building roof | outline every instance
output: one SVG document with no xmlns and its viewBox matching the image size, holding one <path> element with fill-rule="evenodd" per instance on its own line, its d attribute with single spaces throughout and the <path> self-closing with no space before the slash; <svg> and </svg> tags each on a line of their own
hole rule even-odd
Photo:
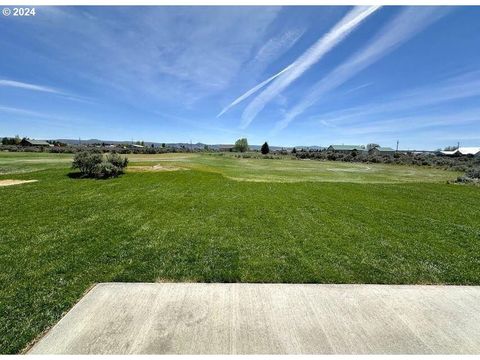
<svg viewBox="0 0 480 360">
<path fill-rule="evenodd" d="M 394 152 L 396 151 L 392 148 L 388 147 L 377 147 L 374 149 L 378 149 L 376 150 L 383 152 L 381 151 L 386 152 Z"/>
<path fill-rule="evenodd" d="M 461 147 L 456 151 L 458 151 L 463 155 L 475 155 L 479 153 L 480 153 L 480 147 Z"/>
<path fill-rule="evenodd" d="M 441 151 L 442 154 L 447 155 L 453 155 L 457 154 L 462 155 L 475 155 L 480 154 L 480 147 L 459 147 L 458 149 L 450 151 Z"/>
<path fill-rule="evenodd" d="M 363 145 L 330 145 L 329 148 L 331 148 L 334 150 L 343 150 L 347 151 L 360 150 L 365 150 L 365 146 Z"/>
<path fill-rule="evenodd" d="M 31 144 L 31 145 L 46 146 L 51 146 L 51 144 L 43 140 L 36 140 L 26 139 L 25 141 Z"/>
</svg>

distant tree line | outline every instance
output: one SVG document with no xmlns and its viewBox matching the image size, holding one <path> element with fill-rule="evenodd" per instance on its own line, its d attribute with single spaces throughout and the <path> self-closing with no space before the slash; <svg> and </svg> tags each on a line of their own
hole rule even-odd
<svg viewBox="0 0 480 360">
<path fill-rule="evenodd" d="M 15 137 L 11 138 L 7 137 L 3 137 L 2 140 L 2 145 L 18 145 L 21 143 L 22 139 L 17 135 Z"/>
</svg>

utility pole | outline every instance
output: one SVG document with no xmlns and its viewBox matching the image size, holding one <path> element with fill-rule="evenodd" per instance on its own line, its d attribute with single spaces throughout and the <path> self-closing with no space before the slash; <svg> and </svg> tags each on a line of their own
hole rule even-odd
<svg viewBox="0 0 480 360">
<path fill-rule="evenodd" d="M 397 140 L 396 147 L 396 152 L 398 152 L 399 142 L 399 140 Z"/>
</svg>

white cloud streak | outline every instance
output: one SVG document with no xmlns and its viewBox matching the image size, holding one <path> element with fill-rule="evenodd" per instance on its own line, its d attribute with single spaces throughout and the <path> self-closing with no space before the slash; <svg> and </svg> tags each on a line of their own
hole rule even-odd
<svg viewBox="0 0 480 360">
<path fill-rule="evenodd" d="M 85 87 L 90 86 L 96 97 L 111 96 L 115 91 L 115 97 L 131 104 L 141 107 L 153 102 L 187 109 L 198 101 L 228 87 L 261 44 L 267 31 L 281 11 L 281 7 L 270 6 L 266 7 L 213 7 L 197 8 L 193 7 L 143 8 L 103 8 L 74 10 L 67 7 L 49 8 L 44 17 L 26 25 L 25 30 L 38 45 L 39 52 L 50 58 L 53 53 L 58 60 L 56 66 L 82 83 L 87 80 Z M 118 19 L 123 19 L 122 26 L 118 26 Z M 47 31 L 48 37 L 42 36 Z"/>
<path fill-rule="evenodd" d="M 315 84 L 304 100 L 293 107 L 281 121 L 276 124 L 274 132 L 284 129 L 292 121 L 310 107 L 324 95 L 347 81 L 358 73 L 379 60 L 405 42 L 417 34 L 425 28 L 445 15 L 447 11 L 445 8 L 417 7 L 409 7 L 401 12 L 387 27 L 380 31 L 375 40 L 366 47 L 355 54 L 348 60 L 344 63 L 336 68 L 324 78 Z"/>
<path fill-rule="evenodd" d="M 12 80 L 0 79 L 0 87 L 5 87 L 16 88 L 30 91 L 34 91 L 52 94 L 60 96 L 65 99 L 72 101 L 77 101 L 87 103 L 96 103 L 92 99 L 85 97 L 76 96 L 55 88 L 35 84 L 16 81 Z"/>
<path fill-rule="evenodd" d="M 403 133 L 415 130 L 433 127 L 447 127 L 451 126 L 458 127 L 464 125 L 479 124 L 480 120 L 480 108 L 466 109 L 468 110 L 438 113 L 390 118 L 388 120 L 376 121 L 367 125 L 363 124 L 359 124 L 355 126 L 348 126 L 348 128 L 342 128 L 343 133 L 353 135 L 366 135 L 396 133 Z"/>
<path fill-rule="evenodd" d="M 286 31 L 286 32 L 278 36 L 272 38 L 268 41 L 260 48 L 255 57 L 252 61 L 258 66 L 263 66 L 278 58 L 282 54 L 289 49 L 298 41 L 305 31 L 305 30 L 296 29 L 294 30 Z"/>
<path fill-rule="evenodd" d="M 473 97 L 480 97 L 480 71 L 474 71 L 450 78 L 450 79 L 427 86 L 419 87 L 406 92 L 395 94 L 384 100 L 328 113 L 315 117 L 315 121 L 319 121 L 324 124 L 333 124 L 357 122 L 364 121 L 366 116 L 371 117 L 375 115 L 382 114 L 397 113 L 401 111 L 421 108 L 463 99 Z"/>
<path fill-rule="evenodd" d="M 46 125 L 59 127 L 70 128 L 73 126 L 76 126 L 80 128 L 86 128 L 84 127 L 90 125 L 94 124 L 91 121 L 83 119 L 77 119 L 67 118 L 53 114 L 35 111 L 21 108 L 6 106 L 0 104 L 0 114 L 4 113 L 11 114 L 18 117 L 26 119 L 30 122 L 42 123 Z M 3 120 L 2 116 L 0 115 L 0 120 Z M 17 121 L 18 119 L 14 120 Z"/>
<path fill-rule="evenodd" d="M 63 95 L 67 95 L 67 94 L 63 92 L 53 88 L 34 84 L 10 80 L 0 79 L 0 87 L 10 87 L 23 89 L 27 90 L 43 92 L 56 94 Z"/>
<path fill-rule="evenodd" d="M 308 49 L 298 58 L 291 64 L 287 72 L 277 79 L 251 102 L 243 112 L 242 117 L 241 128 L 246 128 L 266 105 L 269 102 L 278 95 L 305 72 L 320 60 L 349 34 L 364 20 L 370 15 L 380 8 L 379 6 L 373 6 L 369 7 L 356 7 L 338 22 L 330 31 L 318 40 L 313 46 Z"/>
<path fill-rule="evenodd" d="M 292 64 L 282 70 L 271 77 L 252 88 L 242 95 L 236 99 L 221 111 L 217 116 L 217 118 L 221 116 L 231 108 L 244 100 L 272 81 L 276 78 L 284 73 L 289 70 L 292 65 Z"/>
<path fill-rule="evenodd" d="M 242 127 L 245 128 L 261 110 L 266 104 L 323 57 L 328 52 L 339 43 L 363 20 L 379 8 L 377 5 L 371 7 L 356 7 L 337 23 L 333 29 L 321 38 L 292 63 L 282 70 L 271 77 L 252 88 L 243 94 L 222 110 L 217 117 L 222 115 L 231 108 L 247 98 L 281 75 L 289 71 L 288 77 L 279 79 L 256 98 L 245 111 L 242 117 Z"/>
<path fill-rule="evenodd" d="M 29 116 L 45 118 L 48 117 L 41 113 L 37 112 L 14 107 L 2 106 L 0 104 L 0 112 L 4 112 L 16 114 L 23 116 Z"/>
</svg>

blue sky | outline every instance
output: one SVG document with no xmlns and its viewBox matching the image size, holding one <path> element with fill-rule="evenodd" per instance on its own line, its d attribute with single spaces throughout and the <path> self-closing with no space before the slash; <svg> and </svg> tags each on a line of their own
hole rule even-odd
<svg viewBox="0 0 480 360">
<path fill-rule="evenodd" d="M 459 143 L 465 146 L 480 145 L 480 7 L 229 7 L 37 7 L 35 17 L 0 17 L 0 136 L 19 135 L 34 138 L 98 138 L 112 140 L 138 140 L 168 142 L 232 143 L 235 139 L 246 136 L 252 144 L 295 145 L 364 144 L 374 142 L 394 147 L 398 138 L 401 148 L 431 149 Z"/>
</svg>

